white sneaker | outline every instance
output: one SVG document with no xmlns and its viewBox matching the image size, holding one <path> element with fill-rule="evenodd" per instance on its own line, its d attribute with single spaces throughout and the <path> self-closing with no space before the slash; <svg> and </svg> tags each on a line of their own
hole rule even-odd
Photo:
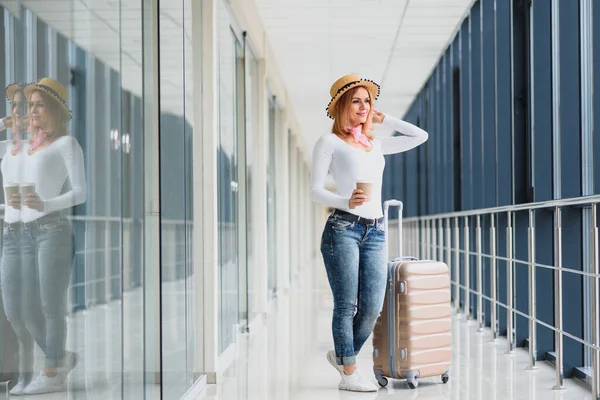
<svg viewBox="0 0 600 400">
<path fill-rule="evenodd" d="M 19 379 L 17 384 L 9 391 L 10 395 L 16 396 L 20 396 L 24 394 L 24 390 L 28 385 L 30 381 L 31 380 Z"/>
<path fill-rule="evenodd" d="M 338 365 L 336 360 L 335 351 L 332 350 L 327 352 L 327 359 L 330 364 L 331 365 L 335 368 L 337 372 L 341 375 L 343 374 L 343 366 Z"/>
<path fill-rule="evenodd" d="M 357 367 L 351 375 L 347 375 L 344 373 L 342 373 L 342 378 L 339 385 L 339 389 L 343 390 L 359 392 L 377 392 L 378 390 L 374 383 L 370 381 L 366 378 L 360 374 L 360 372 Z"/>
<path fill-rule="evenodd" d="M 58 392 L 65 390 L 64 379 L 59 372 L 55 377 L 48 377 L 44 371 L 41 371 L 39 375 L 24 389 L 23 394 L 29 395 L 32 394 L 40 394 Z"/>
</svg>

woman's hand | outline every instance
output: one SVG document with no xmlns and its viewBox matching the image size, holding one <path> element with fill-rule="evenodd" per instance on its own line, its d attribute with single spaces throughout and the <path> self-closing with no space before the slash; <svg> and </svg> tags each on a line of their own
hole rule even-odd
<svg viewBox="0 0 600 400">
<path fill-rule="evenodd" d="M 16 209 L 20 209 L 21 207 L 21 195 L 20 193 L 16 193 L 12 195 L 8 201 L 8 206 L 12 207 Z"/>
<path fill-rule="evenodd" d="M 372 122 L 377 124 L 381 124 L 384 120 L 385 118 L 385 114 L 375 109 L 373 109 L 372 112 Z"/>
<path fill-rule="evenodd" d="M 355 189 L 352 194 L 351 198 L 349 200 L 349 209 L 353 209 L 364 204 L 367 200 L 367 196 L 363 194 L 363 191 L 359 189 Z"/>
<path fill-rule="evenodd" d="M 3 124 L 4 122 L 5 127 L 11 127 L 12 121 L 12 116 L 7 116 L 3 118 L 2 117 Z"/>
<path fill-rule="evenodd" d="M 24 202 L 25 205 L 30 208 L 43 213 L 45 205 L 43 201 L 42 201 L 37 193 L 29 193 L 25 199 Z"/>
</svg>

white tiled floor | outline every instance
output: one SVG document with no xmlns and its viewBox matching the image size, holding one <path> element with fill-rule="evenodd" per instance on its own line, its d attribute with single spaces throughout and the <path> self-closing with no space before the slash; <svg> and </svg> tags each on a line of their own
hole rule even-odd
<svg viewBox="0 0 600 400">
<path fill-rule="evenodd" d="M 506 354 L 506 341 L 501 339 L 494 343 L 490 339 L 490 332 L 477 333 L 474 322 L 468 324 L 455 317 L 453 325 L 453 365 L 450 383 L 443 385 L 438 378 L 421 379 L 419 389 L 411 390 L 404 381 L 394 381 L 374 394 L 341 392 L 336 388 L 340 377 L 326 361 L 325 352 L 333 346 L 330 331 L 330 302 L 327 293 L 312 293 L 318 301 L 304 313 L 297 314 L 306 302 L 306 296 L 291 296 L 279 300 L 277 310 L 268 317 L 264 330 L 243 341 L 239 348 L 240 360 L 226 372 L 225 377 L 220 384 L 208 386 L 199 398 L 206 400 L 287 400 L 350 399 L 384 398 L 389 399 L 449 399 L 462 400 L 541 399 L 591 399 L 591 393 L 575 381 L 565 380 L 566 390 L 553 391 L 554 373 L 552 366 L 544 362 L 538 363 L 538 370 L 527 371 L 527 352 L 521 348 L 511 355 Z M 376 382 L 372 374 L 371 346 L 370 340 L 359 356 L 358 366 Z M 297 322 L 290 316 L 298 316 Z"/>
</svg>

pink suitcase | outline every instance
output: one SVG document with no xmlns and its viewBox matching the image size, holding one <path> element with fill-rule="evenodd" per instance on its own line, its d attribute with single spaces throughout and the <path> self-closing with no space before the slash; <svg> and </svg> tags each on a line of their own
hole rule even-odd
<svg viewBox="0 0 600 400">
<path fill-rule="evenodd" d="M 452 328 L 451 324 L 450 283 L 448 267 L 444 262 L 424 260 L 420 261 L 413 257 L 400 257 L 392 260 L 388 266 L 388 285 L 382 311 L 373 332 L 374 360 L 374 373 L 380 385 L 385 387 L 388 383 L 387 377 L 398 379 L 406 379 L 413 390 L 417 387 L 419 378 L 441 375 L 442 383 L 448 383 L 451 361 Z M 384 202 L 386 231 L 387 233 L 389 205 L 398 206 L 400 219 L 399 248 L 401 253 L 401 226 L 402 202 L 395 200 Z"/>
</svg>

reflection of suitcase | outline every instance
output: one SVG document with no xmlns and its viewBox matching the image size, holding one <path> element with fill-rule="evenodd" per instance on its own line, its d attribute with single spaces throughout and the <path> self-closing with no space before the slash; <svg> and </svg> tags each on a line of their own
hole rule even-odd
<svg viewBox="0 0 600 400">
<path fill-rule="evenodd" d="M 413 257 L 400 257 L 392 260 L 388 266 L 388 283 L 383 308 L 373 333 L 374 359 L 374 371 L 380 386 L 386 386 L 388 382 L 387 377 L 398 379 L 407 379 L 410 387 L 414 389 L 418 386 L 418 378 L 434 376 L 441 376 L 443 384 L 448 382 L 451 360 L 451 342 L 452 344 L 449 270 L 445 263 L 434 261 L 420 261 Z M 390 205 L 399 207 L 399 251 L 401 254 L 401 230 L 402 202 L 395 200 L 384 202 L 386 231 L 388 233 L 388 210 Z"/>
<path fill-rule="evenodd" d="M 19 366 L 19 346 L 18 339 L 11 325 L 7 319 L 4 311 L 4 307 L 0 292 L 0 382 L 10 381 L 7 387 L 11 388 L 17 383 Z M 6 388 L 0 383 L 0 393 Z"/>
</svg>

